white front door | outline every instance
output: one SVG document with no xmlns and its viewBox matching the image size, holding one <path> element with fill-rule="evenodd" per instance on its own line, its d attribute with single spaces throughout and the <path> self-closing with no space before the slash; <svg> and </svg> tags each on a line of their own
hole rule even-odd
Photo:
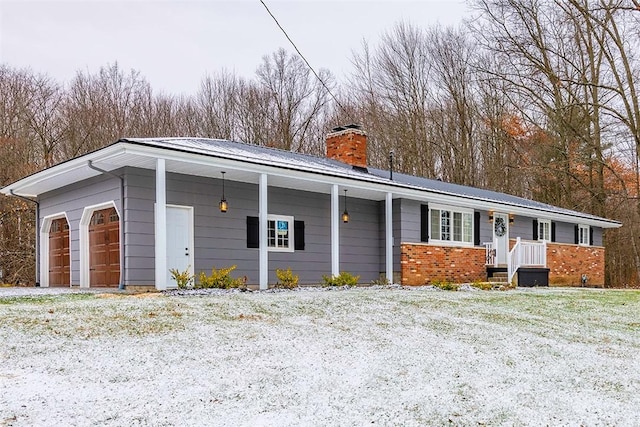
<svg viewBox="0 0 640 427">
<path fill-rule="evenodd" d="M 166 211 L 167 237 L 167 288 L 177 288 L 176 280 L 171 277 L 170 269 L 176 269 L 182 272 L 188 269 L 192 275 L 194 270 L 193 261 L 193 208 L 180 206 L 167 206 Z"/>
<path fill-rule="evenodd" d="M 509 220 L 508 215 L 500 213 L 494 213 L 494 222 L 493 226 L 494 232 L 494 245 L 496 252 L 496 264 L 500 264 L 507 265 L 507 257 L 509 250 Z"/>
</svg>

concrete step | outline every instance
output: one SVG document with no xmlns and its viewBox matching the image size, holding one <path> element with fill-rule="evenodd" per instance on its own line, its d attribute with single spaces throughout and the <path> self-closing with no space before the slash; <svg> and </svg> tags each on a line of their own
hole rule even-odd
<svg viewBox="0 0 640 427">
<path fill-rule="evenodd" d="M 489 277 L 488 280 L 488 282 L 493 283 L 508 283 L 508 279 L 507 275 L 503 276 L 496 276 L 494 275 L 493 277 Z"/>
</svg>

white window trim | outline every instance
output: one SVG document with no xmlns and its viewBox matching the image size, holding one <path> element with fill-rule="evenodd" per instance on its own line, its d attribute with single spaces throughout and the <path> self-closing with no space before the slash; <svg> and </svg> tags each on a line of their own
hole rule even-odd
<svg viewBox="0 0 640 427">
<path fill-rule="evenodd" d="M 551 242 L 551 236 L 552 232 L 551 229 L 552 225 L 552 221 L 547 219 L 542 219 L 538 218 L 538 240 L 541 241 Z M 548 226 L 549 234 L 548 239 L 546 239 L 541 235 L 544 234 L 540 232 L 541 230 L 541 224 L 547 224 Z"/>
<path fill-rule="evenodd" d="M 429 235 L 429 243 L 433 243 L 442 246 L 457 246 L 474 247 L 474 226 L 475 226 L 473 217 L 474 213 L 474 210 L 447 205 L 429 204 L 428 221 L 428 229 L 430 235 L 432 230 L 431 213 L 432 210 L 443 210 L 451 212 L 451 227 L 450 233 L 453 238 L 453 213 L 471 214 L 471 241 L 469 242 L 437 239 L 433 238 Z M 464 229 L 462 233 L 464 237 Z"/>
<path fill-rule="evenodd" d="M 591 234 L 590 226 L 582 224 L 578 224 L 578 245 L 583 246 L 590 246 L 590 232 Z M 586 230 L 585 236 L 586 236 L 587 241 L 585 242 L 581 242 L 581 238 L 582 234 L 581 235 L 581 230 Z"/>
<path fill-rule="evenodd" d="M 49 238 L 50 228 L 53 221 L 58 219 L 65 218 L 69 227 L 69 238 L 71 242 L 71 224 L 65 211 L 43 217 L 40 232 L 40 258 L 41 262 L 40 277 L 40 287 L 49 287 Z M 71 286 L 72 260 L 70 255 L 70 273 L 69 282 Z M 69 250 L 71 256 L 71 244 L 70 245 Z"/>
<path fill-rule="evenodd" d="M 269 236 L 267 236 L 267 245 L 268 251 L 273 252 L 294 252 L 295 247 L 294 224 L 294 217 L 292 216 L 281 215 L 269 214 L 267 217 L 267 221 L 287 221 L 289 224 L 289 238 L 288 247 L 274 247 L 268 246 Z"/>
</svg>

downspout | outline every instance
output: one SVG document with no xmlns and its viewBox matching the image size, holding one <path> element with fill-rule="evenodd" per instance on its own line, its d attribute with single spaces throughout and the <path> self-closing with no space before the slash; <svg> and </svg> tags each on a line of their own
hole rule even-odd
<svg viewBox="0 0 640 427">
<path fill-rule="evenodd" d="M 125 252 L 126 248 L 125 239 L 125 215 L 126 211 L 125 207 L 124 186 L 124 178 L 121 176 L 100 168 L 93 165 L 92 161 L 88 159 L 88 167 L 101 173 L 112 176 L 120 180 L 120 197 L 122 209 L 122 214 L 120 232 L 120 260 L 121 272 L 119 288 L 121 290 L 125 290 L 125 283 L 126 261 Z"/>
<path fill-rule="evenodd" d="M 35 277 L 35 286 L 38 287 L 40 286 L 39 277 L 40 279 L 40 231 L 39 210 L 40 206 L 38 201 L 16 194 L 10 189 L 10 195 L 30 203 L 34 203 L 36 205 L 35 218 L 36 226 L 35 249 Z"/>
</svg>

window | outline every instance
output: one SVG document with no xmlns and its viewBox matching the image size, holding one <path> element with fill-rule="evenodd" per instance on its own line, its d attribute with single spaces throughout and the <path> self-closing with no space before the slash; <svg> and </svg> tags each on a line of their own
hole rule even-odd
<svg viewBox="0 0 640 427">
<path fill-rule="evenodd" d="M 269 215 L 267 221 L 267 239 L 268 247 L 273 251 L 293 251 L 293 217 Z"/>
<path fill-rule="evenodd" d="M 539 219 L 538 222 L 538 240 L 551 241 L 551 221 L 547 220 L 543 220 Z"/>
<path fill-rule="evenodd" d="M 590 245 L 590 227 L 585 225 L 578 225 L 578 242 L 576 242 L 580 245 Z"/>
<path fill-rule="evenodd" d="M 305 225 L 304 221 L 294 220 L 293 216 L 267 215 L 267 245 L 269 251 L 280 252 L 292 252 L 295 250 L 305 250 Z M 247 216 L 247 248 L 259 248 L 259 217 Z"/>
<path fill-rule="evenodd" d="M 92 218 L 91 221 L 91 225 L 97 225 L 104 224 L 105 220 L 104 215 L 102 212 L 96 212 Z"/>
<path fill-rule="evenodd" d="M 442 209 L 430 209 L 430 223 L 431 239 L 435 240 L 456 242 L 472 244 L 473 234 L 473 213 L 465 211 L 441 208 Z"/>
</svg>

